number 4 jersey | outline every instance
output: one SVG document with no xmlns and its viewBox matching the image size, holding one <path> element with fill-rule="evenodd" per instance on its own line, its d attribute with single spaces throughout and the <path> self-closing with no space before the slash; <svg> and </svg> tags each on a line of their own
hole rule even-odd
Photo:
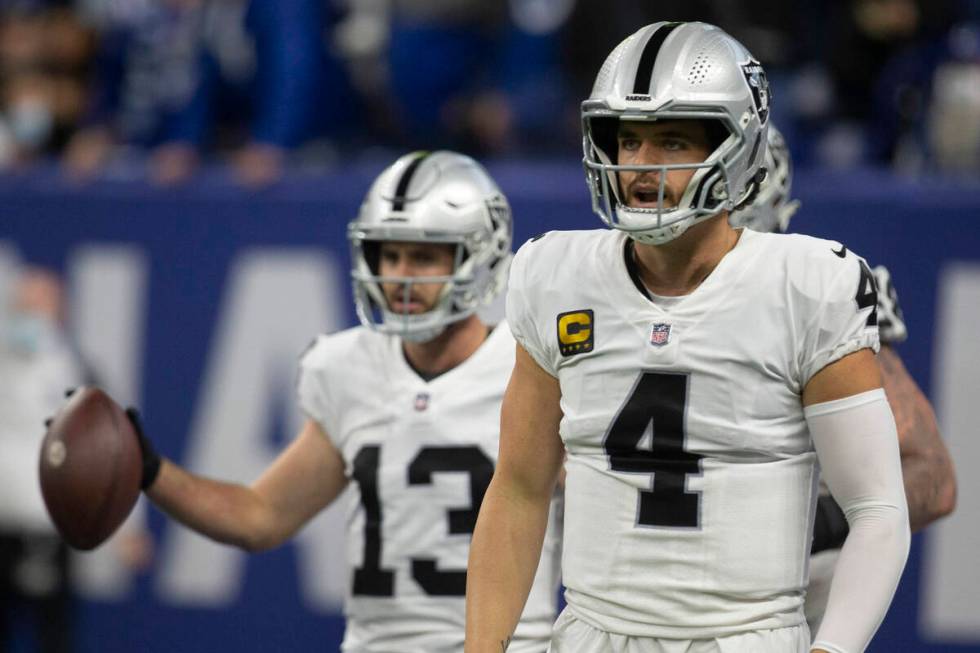
<svg viewBox="0 0 980 653">
<path fill-rule="evenodd" d="M 463 650 L 466 565 L 478 509 L 492 476 L 498 450 L 500 403 L 514 363 L 515 342 L 506 324 L 499 324 L 477 351 L 457 367 L 426 383 L 406 362 L 399 339 L 359 327 L 318 339 L 300 363 L 299 394 L 302 409 L 321 425 L 343 457 L 356 494 L 348 516 L 346 540 L 350 582 L 345 608 L 347 627 L 342 651 L 362 653 L 392 652 L 453 653 Z M 546 649 L 556 611 L 558 575 L 557 552 L 559 543 L 553 519 L 533 589 L 510 651 L 541 653 Z"/>
<path fill-rule="evenodd" d="M 862 348 L 878 349 L 875 284 L 864 261 L 839 244 L 803 236 L 766 234 L 744 230 L 737 244 L 693 293 L 684 297 L 648 298 L 633 280 L 627 262 L 627 237 L 619 231 L 553 232 L 522 246 L 513 263 L 507 302 L 508 319 L 516 339 L 561 385 L 561 435 L 567 449 L 563 572 L 568 607 L 577 617 L 601 630 L 635 636 L 689 639 L 710 638 L 743 631 L 791 626 L 801 622 L 817 480 L 816 458 L 802 410 L 801 392 L 811 377 L 826 365 Z"/>
</svg>

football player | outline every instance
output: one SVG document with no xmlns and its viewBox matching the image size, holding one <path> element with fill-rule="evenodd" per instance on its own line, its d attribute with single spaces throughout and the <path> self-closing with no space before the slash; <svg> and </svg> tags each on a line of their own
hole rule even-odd
<svg viewBox="0 0 980 653">
<path fill-rule="evenodd" d="M 371 653 L 384 651 L 457 652 L 463 647 L 466 568 L 470 537 L 497 458 L 500 404 L 514 359 L 515 343 L 506 324 L 488 325 L 476 313 L 493 299 L 504 284 L 511 259 L 512 214 L 504 196 L 480 164 L 463 155 L 444 151 L 404 155 L 378 176 L 350 227 L 355 303 L 363 326 L 317 338 L 301 361 L 298 386 L 299 402 L 308 419 L 300 434 L 256 482 L 249 487 L 197 477 L 145 447 L 144 488 L 154 503 L 173 517 L 210 538 L 255 552 L 281 545 L 352 483 L 356 490 L 346 533 L 350 578 L 343 652 Z M 547 542 L 537 579 L 515 635 L 514 650 L 542 653 L 546 648 L 557 605 L 557 535 Z"/>
<path fill-rule="evenodd" d="M 913 532 L 952 512 L 956 501 L 956 479 L 951 458 L 940 434 L 932 407 L 905 367 L 894 345 L 907 340 L 907 330 L 889 271 L 880 265 L 872 269 L 878 286 L 877 316 L 881 346 L 878 358 L 884 388 L 896 419 L 904 482 L 911 528 Z M 751 205 L 732 214 L 730 221 L 734 227 L 745 227 L 764 232 L 785 232 L 793 215 L 800 206 L 799 200 L 791 200 L 792 174 L 791 154 L 781 134 L 770 124 L 767 158 L 767 176 Z M 818 499 L 805 611 L 811 631 L 816 631 L 822 618 L 835 565 L 848 530 L 846 516 L 823 484 Z"/>
<path fill-rule="evenodd" d="M 611 230 L 551 232 L 522 246 L 512 265 L 507 298 L 508 321 L 518 343 L 515 366 L 502 407 L 500 457 L 473 536 L 467 590 L 467 651 L 500 651 L 512 636 L 533 577 L 546 525 L 551 494 L 565 457 L 565 532 L 562 571 L 567 604 L 552 634 L 551 651 L 855 652 L 864 650 L 889 606 L 908 554 L 909 526 L 895 427 L 877 367 L 876 287 L 865 261 L 839 243 L 797 235 L 765 234 L 729 226 L 729 212 L 750 201 L 762 174 L 770 100 L 764 71 L 743 46 L 715 26 L 699 23 L 658 23 L 641 28 L 612 51 L 599 73 L 591 96 L 582 106 L 586 175 L 595 210 Z M 828 485 L 847 516 L 850 528 L 835 574 L 826 615 L 812 647 L 803 607 L 819 461 Z"/>
</svg>

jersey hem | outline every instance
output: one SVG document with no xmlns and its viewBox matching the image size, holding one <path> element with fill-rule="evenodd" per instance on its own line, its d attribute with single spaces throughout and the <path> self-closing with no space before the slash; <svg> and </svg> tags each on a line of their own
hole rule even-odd
<svg viewBox="0 0 980 653">
<path fill-rule="evenodd" d="M 783 618 L 769 617 L 760 621 L 727 626 L 665 626 L 656 624 L 636 622 L 607 615 L 598 615 L 568 602 L 566 608 L 573 616 L 594 628 L 605 632 L 632 637 L 643 637 L 673 639 L 711 639 L 760 630 L 766 630 L 793 627 L 806 623 L 801 609 Z"/>
</svg>

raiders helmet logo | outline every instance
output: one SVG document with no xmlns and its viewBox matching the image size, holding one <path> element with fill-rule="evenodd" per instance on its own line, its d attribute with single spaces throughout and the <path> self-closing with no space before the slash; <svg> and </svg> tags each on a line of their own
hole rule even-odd
<svg viewBox="0 0 980 653">
<path fill-rule="evenodd" d="M 761 124 L 765 125 L 768 119 L 771 97 L 771 93 L 767 77 L 761 65 L 756 61 L 751 61 L 741 66 L 744 75 L 753 95 L 755 105 Z"/>
</svg>

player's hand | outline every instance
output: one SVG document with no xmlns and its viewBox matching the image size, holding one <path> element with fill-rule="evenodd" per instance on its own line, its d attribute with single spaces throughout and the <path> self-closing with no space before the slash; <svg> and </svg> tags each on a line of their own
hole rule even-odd
<svg viewBox="0 0 980 653">
<path fill-rule="evenodd" d="M 128 407 L 125 412 L 137 435 L 142 455 L 142 466 L 141 489 L 146 491 L 154 482 L 159 472 L 161 464 L 161 459 L 151 441 L 146 437 L 142 425 L 141 417 L 138 410 L 133 407 Z M 78 389 L 73 387 L 65 390 L 65 398 L 70 398 Z M 45 420 L 45 427 L 49 428 L 54 418 L 50 417 Z"/>
<path fill-rule="evenodd" d="M 64 392 L 65 399 L 69 399 L 78 389 L 77 387 L 70 387 L 72 388 L 67 388 Z M 54 421 L 54 416 L 48 416 L 44 421 L 45 429 L 49 429 Z"/>
<path fill-rule="evenodd" d="M 89 127 L 77 131 L 71 138 L 62 157 L 62 166 L 69 177 L 76 181 L 87 181 L 99 173 L 111 158 L 115 142 L 110 130 L 104 127 Z"/>
<path fill-rule="evenodd" d="M 234 155 L 232 163 L 237 181 L 248 188 L 262 188 L 273 184 L 280 180 L 284 173 L 286 153 L 283 148 L 272 144 L 254 142 L 245 146 Z"/>
<path fill-rule="evenodd" d="M 156 148 L 150 157 L 149 168 L 149 175 L 152 182 L 157 185 L 167 187 L 175 186 L 186 182 L 196 170 L 199 163 L 199 157 L 196 149 L 192 144 L 183 142 L 175 142 L 162 145 Z"/>
<path fill-rule="evenodd" d="M 141 484 L 141 489 L 146 490 L 150 488 L 156 479 L 160 469 L 161 463 L 161 459 L 152 443 L 146 436 L 143 429 L 141 418 L 138 410 L 133 407 L 128 407 L 125 412 L 132 425 L 134 430 L 137 434 L 142 455 L 143 466 Z"/>
</svg>

